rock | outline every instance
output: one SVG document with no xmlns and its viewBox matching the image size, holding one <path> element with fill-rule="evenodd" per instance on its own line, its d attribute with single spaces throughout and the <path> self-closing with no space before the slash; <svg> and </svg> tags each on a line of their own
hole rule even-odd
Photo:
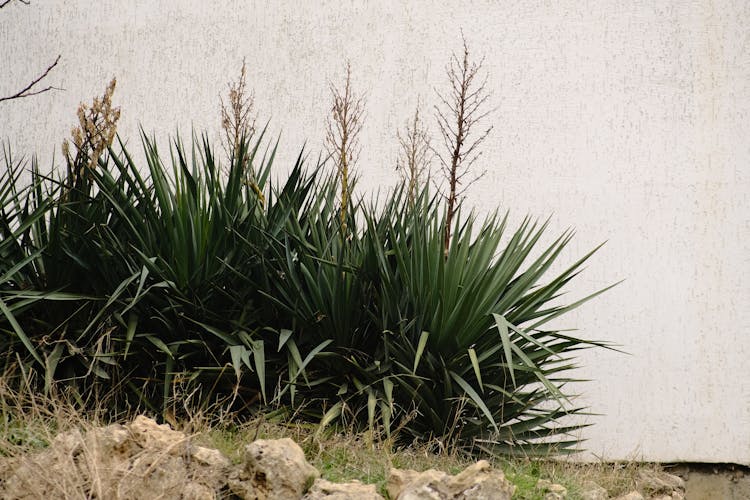
<svg viewBox="0 0 750 500">
<path fill-rule="evenodd" d="M 581 500 L 609 500 L 609 495 L 606 489 L 605 489 L 598 484 L 591 481 L 586 481 L 583 485 L 581 496 Z"/>
<path fill-rule="evenodd" d="M 443 498 L 437 488 L 438 488 L 450 477 L 446 473 L 432 469 L 422 472 L 406 469 L 402 470 L 398 469 L 390 469 L 389 476 L 386 487 L 389 498 L 396 500 L 415 499 L 419 498 L 428 499 L 438 499 Z M 429 494 L 434 491 L 433 495 Z"/>
<path fill-rule="evenodd" d="M 320 473 L 306 461 L 303 450 L 292 440 L 288 438 L 276 440 L 257 440 L 246 446 L 245 453 L 246 462 L 243 473 L 239 476 L 240 482 L 249 480 L 252 486 L 251 491 L 260 498 L 265 498 L 269 500 L 284 500 L 294 498 L 300 498 Z"/>
<path fill-rule="evenodd" d="M 441 471 L 431 470 L 420 472 L 409 470 L 403 470 L 391 469 L 387 485 L 387 490 L 389 497 L 395 500 L 466 500 L 470 499 L 481 500 L 509 500 L 514 492 L 515 487 L 507 481 L 501 470 L 493 470 L 487 461 L 482 460 L 466 468 L 456 476 L 451 476 Z"/>
<path fill-rule="evenodd" d="M 200 483 L 190 482 L 186 484 L 181 497 L 182 500 L 214 500 L 217 496 L 215 491 Z"/>
<path fill-rule="evenodd" d="M 117 498 L 123 500 L 151 498 L 204 500 L 215 498 L 224 485 L 229 471 L 229 461 L 216 450 L 191 445 L 188 436 L 140 415 L 132 422 L 126 425 L 117 424 L 81 431 L 76 429 L 57 435 L 46 449 L 16 459 L 7 467 L 0 483 L 0 498 L 30 499 L 35 498 Z"/>
<path fill-rule="evenodd" d="M 650 497 L 649 500 L 684 500 L 685 496 L 681 493 L 677 491 L 673 491 L 670 495 L 659 495 Z"/>
<path fill-rule="evenodd" d="M 553 483 L 549 480 L 545 479 L 539 479 L 535 487 L 537 489 L 547 493 L 544 498 L 547 500 L 560 500 L 566 498 L 567 494 L 567 488 L 560 484 Z"/>
<path fill-rule="evenodd" d="M 172 430 L 168 424 L 159 425 L 153 420 L 142 415 L 135 418 L 133 422 L 127 426 L 136 442 L 145 448 L 159 448 L 172 454 L 181 452 L 178 446 L 188 438 L 181 432 Z"/>
<path fill-rule="evenodd" d="M 231 461 L 217 450 L 200 446 L 194 446 L 190 448 L 190 456 L 202 464 L 213 467 L 228 467 L 231 465 Z"/>
<path fill-rule="evenodd" d="M 549 487 L 552 484 L 550 480 L 544 479 L 539 479 L 536 484 L 535 488 L 539 490 L 546 491 Z"/>
<path fill-rule="evenodd" d="M 227 488 L 231 493 L 228 498 L 236 497 L 245 500 L 255 500 L 259 498 L 266 498 L 257 495 L 254 487 L 249 477 L 247 477 L 243 474 L 239 474 L 237 469 L 233 470 L 227 479 Z"/>
<path fill-rule="evenodd" d="M 106 448 L 110 448 L 118 451 L 123 452 L 129 441 L 131 436 L 129 431 L 125 426 L 117 424 L 112 424 L 100 429 L 94 429 L 94 434 L 102 447 Z"/>
<path fill-rule="evenodd" d="M 123 500 L 158 498 L 168 500 L 174 499 L 209 500 L 228 493 L 243 499 L 264 500 L 299 498 L 319 474 L 305 459 L 303 451 L 291 440 L 257 441 L 246 446 L 246 461 L 242 466 L 232 467 L 230 460 L 215 449 L 194 445 L 189 436 L 144 416 L 139 416 L 130 423 L 89 429 L 85 432 L 74 430 L 56 435 L 48 448 L 37 453 L 2 462 L 0 484 L 0 498 L 34 499 L 39 498 L 117 498 Z M 360 489 L 353 494 L 358 500 L 380 498 L 372 487 L 359 485 Z M 343 500 L 346 489 L 337 490 L 329 488 Z"/>
<path fill-rule="evenodd" d="M 678 476 L 666 473 L 646 470 L 640 470 L 636 479 L 636 488 L 645 494 L 652 496 L 665 496 L 669 497 L 674 492 L 684 492 L 685 488 L 685 483 L 683 479 Z"/>
<path fill-rule="evenodd" d="M 553 483 L 548 487 L 548 491 L 552 493 L 558 494 L 564 497 L 567 496 L 567 488 L 566 488 L 562 485 Z"/>
<path fill-rule="evenodd" d="M 364 484 L 358 481 L 353 481 L 345 483 L 334 483 L 323 479 L 317 478 L 303 500 L 319 500 L 323 499 L 330 500 L 383 500 L 383 497 L 377 493 L 375 486 L 370 484 Z"/>
<path fill-rule="evenodd" d="M 626 494 L 617 497 L 613 500 L 644 500 L 644 497 L 637 491 L 632 491 Z"/>
</svg>

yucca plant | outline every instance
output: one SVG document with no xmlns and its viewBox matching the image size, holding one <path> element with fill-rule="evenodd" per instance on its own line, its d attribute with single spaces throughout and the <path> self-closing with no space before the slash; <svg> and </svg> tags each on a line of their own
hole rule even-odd
<svg viewBox="0 0 750 500">
<path fill-rule="evenodd" d="M 91 107 L 82 104 L 78 109 L 79 125 L 72 130 L 76 153 L 71 158 L 69 145 L 65 144 L 66 167 L 61 178 L 41 175 L 34 159 L 26 183 L 22 186 L 24 163 L 15 161 L 6 153 L 7 176 L 2 179 L 3 191 L 13 193 L 11 199 L 4 199 L 0 223 L 5 229 L 0 247 L 11 253 L 12 265 L 0 285 L 3 303 L 0 328 L 5 327 L 9 346 L 19 341 L 28 357 L 17 357 L 18 362 L 44 373 L 45 390 L 56 377 L 76 381 L 91 377 L 109 378 L 109 367 L 116 365 L 107 352 L 113 327 L 110 321 L 115 297 L 123 289 L 111 285 L 112 281 L 122 279 L 110 263 L 108 250 L 102 247 L 97 236 L 108 223 L 108 214 L 93 186 L 91 174 L 102 162 L 102 156 L 114 136 L 119 110 L 110 106 L 115 84 L 113 79 L 102 99 L 96 99 Z M 114 292 L 109 301 L 104 294 Z"/>
<path fill-rule="evenodd" d="M 261 154 L 262 135 L 250 150 L 244 140 L 225 177 L 207 141 L 194 139 L 189 149 L 178 140 L 173 144 L 169 171 L 153 140 L 143 136 L 146 176 L 124 146 L 101 157 L 87 176 L 55 180 L 32 169 L 31 184 L 21 187 L 22 164 L 11 160 L 0 184 L 0 313 L 3 346 L 30 369 L 43 373 L 48 385 L 59 379 L 75 382 L 82 393 L 106 386 L 120 387 L 122 400 L 164 410 L 176 384 L 191 384 L 209 396 L 231 396 L 242 405 L 274 404 L 294 408 L 325 425 L 340 419 L 386 433 L 399 428 L 394 440 L 439 441 L 472 452 L 532 454 L 572 449 L 577 422 L 566 425 L 564 417 L 582 411 L 567 400 L 565 388 L 576 349 L 606 345 L 576 338 L 550 326 L 552 321 L 600 292 L 570 304 L 560 303 L 561 292 L 593 251 L 558 275 L 545 277 L 573 236 L 568 231 L 546 248 L 537 249 L 548 225 L 525 220 L 516 230 L 509 230 L 507 218 L 495 215 L 480 223 L 473 214 L 455 216 L 449 253 L 445 254 L 445 210 L 439 197 L 397 189 L 381 204 L 349 200 L 343 234 L 336 178 L 319 163 L 307 170 L 301 153 L 289 176 L 277 184 L 269 180 L 276 146 Z M 244 181 L 247 160 L 255 163 L 256 188 Z"/>
<path fill-rule="evenodd" d="M 74 378 L 68 366 L 58 366 L 65 352 L 77 352 L 77 364 L 80 372 L 95 376 L 105 376 L 104 366 L 109 360 L 101 355 L 101 344 L 86 346 L 92 349 L 77 347 L 73 333 L 76 329 L 100 331 L 108 326 L 91 321 L 107 308 L 101 298 L 96 296 L 98 279 L 107 273 L 107 267 L 96 264 L 101 261 L 96 253 L 91 254 L 87 262 L 94 271 L 89 273 L 82 257 L 88 250 L 71 245 L 75 234 L 84 234 L 90 227 L 85 220 L 96 222 L 94 211 L 78 212 L 70 207 L 77 206 L 77 194 L 72 194 L 65 180 L 57 181 L 40 174 L 34 160 L 29 175 L 24 175 L 24 162 L 14 161 L 6 149 L 6 173 L 0 180 L 3 196 L 0 217 L 0 254 L 3 258 L 0 286 L 0 328 L 4 332 L 3 344 L 6 352 L 20 355 L 9 358 L 24 365 L 24 370 L 36 370 L 44 374 L 43 379 L 47 390 L 54 377 Z M 75 292 L 69 285 L 74 277 L 77 281 Z M 20 350 L 13 348 L 18 343 Z"/>
<path fill-rule="evenodd" d="M 255 194 L 245 186 L 238 160 L 230 169 L 229 178 L 224 180 L 212 150 L 205 141 L 194 140 L 190 151 L 178 139 L 171 151 L 171 173 L 166 172 L 154 142 L 144 137 L 143 141 L 149 177 L 144 179 L 132 158 L 123 147 L 123 159 L 113 156 L 113 173 L 103 169 L 96 178 L 97 186 L 106 198 L 112 217 L 104 244 L 116 252 L 118 261 L 127 268 L 138 270 L 138 279 L 132 283 L 132 299 L 128 307 L 128 326 L 122 341 L 127 356 L 135 345 L 149 344 L 152 370 L 142 371 L 150 365 L 140 366 L 136 374 L 144 380 L 157 379 L 165 400 L 169 395 L 177 374 L 181 380 L 195 380 L 207 372 L 240 378 L 239 364 L 235 363 L 234 370 L 226 370 L 231 353 L 254 349 L 248 330 L 253 324 L 248 321 L 244 291 L 232 286 L 236 281 L 234 269 L 247 261 L 248 256 L 232 230 L 251 222 L 257 209 Z M 247 155 L 244 145 L 238 154 Z M 232 353 L 231 359 L 240 359 Z"/>
<path fill-rule="evenodd" d="M 306 401 L 307 414 L 328 424 L 340 418 L 372 428 L 378 420 L 386 433 L 397 426 L 402 429 L 400 439 L 428 441 L 434 438 L 461 449 L 499 454 L 540 454 L 571 451 L 578 439 L 571 435 L 580 425 L 560 423 L 568 416 L 583 411 L 571 403 L 563 388 L 571 379 L 567 372 L 576 366 L 572 357 L 575 350 L 607 344 L 578 338 L 545 326 L 603 290 L 570 304 L 559 304 L 560 293 L 595 249 L 560 274 L 546 279 L 546 274 L 573 236 L 568 231 L 541 252 L 537 248 L 547 226 L 527 219 L 514 231 L 508 231 L 507 217 L 492 216 L 479 226 L 474 215 L 463 218 L 458 213 L 450 253 L 444 255 L 444 212 L 439 200 L 424 189 L 413 205 L 406 190 L 393 192 L 382 209 L 359 204 L 354 207 L 361 220 L 350 220 L 351 236 L 342 241 L 337 230 L 334 187 L 328 187 L 326 201 L 312 204 L 306 224 L 290 231 L 275 262 L 283 265 L 275 274 L 282 277 L 268 297 L 288 314 L 289 325 L 278 350 L 287 350 L 289 376 L 281 380 L 280 402 Z"/>
<path fill-rule="evenodd" d="M 357 215 L 362 206 L 350 200 L 346 211 L 348 235 L 342 238 L 341 210 L 337 200 L 338 183 L 335 176 L 322 173 L 319 166 L 309 174 L 306 183 L 308 188 L 304 190 L 295 189 L 296 202 L 290 203 L 291 199 L 283 191 L 276 202 L 292 209 L 284 231 L 274 240 L 266 274 L 271 278 L 263 292 L 268 301 L 266 308 L 277 308 L 274 327 L 286 332 L 280 339 L 278 349 L 286 354 L 287 374 L 282 379 L 276 400 L 287 404 L 304 403 L 309 406 L 312 401 L 323 400 L 322 407 L 335 405 L 348 386 L 355 386 L 350 376 L 359 373 L 355 365 L 363 359 L 362 353 L 370 353 L 378 348 L 380 336 L 374 329 L 366 308 L 355 305 L 368 303 L 373 290 L 372 285 L 361 273 L 362 251 L 361 231 L 357 230 Z"/>
<path fill-rule="evenodd" d="M 239 244 L 237 233 L 250 233 L 241 227 L 255 227 L 258 210 L 256 193 L 245 185 L 239 168 L 230 169 L 229 179 L 222 179 L 209 146 L 194 143 L 191 156 L 179 141 L 174 145 L 171 175 L 166 173 L 155 144 L 144 136 L 144 148 L 150 174 L 145 180 L 127 150 L 98 159 L 98 168 L 90 168 L 83 177 L 71 168 L 62 182 L 33 173 L 31 186 L 19 188 L 20 163 L 7 160 L 9 167 L 2 183 L 3 202 L 1 251 L 11 264 L 4 268 L 1 295 L 4 322 L 0 322 L 13 339 L 20 340 L 48 381 L 57 378 L 80 380 L 92 375 L 109 380 L 117 371 L 118 377 L 147 403 L 168 398 L 176 373 L 190 380 L 209 370 L 241 377 L 240 365 L 249 350 L 257 360 L 263 358 L 248 329 L 257 324 L 246 313 L 252 304 L 244 290 L 235 287 L 238 269 L 251 264 L 255 257 L 251 247 Z M 267 177 L 274 151 L 262 163 L 263 180 Z M 62 307 L 49 306 L 60 300 L 74 301 Z M 247 160 L 249 155 L 244 144 L 240 153 Z"/>
<path fill-rule="evenodd" d="M 445 214 L 437 201 L 424 190 L 414 210 L 400 210 L 406 200 L 397 192 L 380 218 L 370 217 L 372 252 L 379 252 L 379 289 L 372 314 L 385 338 L 387 358 L 381 362 L 391 363 L 390 378 L 394 385 L 391 404 L 403 411 L 413 408 L 419 415 L 405 429 L 415 438 L 425 440 L 433 436 L 465 449 L 480 449 L 492 453 L 543 453 L 552 449 L 563 453 L 578 441 L 574 438 L 549 439 L 570 434 L 579 426 L 558 424 L 562 417 L 582 411 L 567 400 L 563 386 L 572 379 L 565 373 L 575 366 L 571 353 L 577 349 L 606 345 L 545 328 L 550 322 L 604 291 L 599 291 L 571 304 L 558 303 L 562 289 L 580 270 L 582 265 L 597 249 L 584 256 L 559 275 L 547 278 L 546 273 L 573 237 L 568 231 L 540 252 L 537 247 L 548 225 L 525 220 L 515 231 L 508 231 L 508 217 L 490 216 L 478 227 L 474 213 L 463 219 L 458 212 L 448 255 L 443 254 Z M 540 255 L 532 260 L 528 257 L 535 252 Z"/>
</svg>

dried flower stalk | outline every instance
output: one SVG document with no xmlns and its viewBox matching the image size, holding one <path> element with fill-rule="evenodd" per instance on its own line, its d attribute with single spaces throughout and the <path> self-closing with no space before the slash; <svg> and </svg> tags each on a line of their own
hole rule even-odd
<svg viewBox="0 0 750 500">
<path fill-rule="evenodd" d="M 397 135 L 400 147 L 400 152 L 396 167 L 407 186 L 408 199 L 412 206 L 415 201 L 416 194 L 423 184 L 424 176 L 429 174 L 431 155 L 431 139 L 428 132 L 420 118 L 420 109 L 418 104 L 412 119 L 407 121 L 403 134 L 399 131 Z"/>
<path fill-rule="evenodd" d="M 244 139 L 246 145 L 256 133 L 255 100 L 254 91 L 247 89 L 247 68 L 245 60 L 243 59 L 239 80 L 228 84 L 228 105 L 220 96 L 221 108 L 221 125 L 224 132 L 223 146 L 229 162 L 237 161 L 237 157 L 240 153 L 240 147 Z M 250 157 L 250 151 L 246 148 L 244 155 L 240 160 L 244 173 L 245 181 L 252 189 L 262 204 L 265 204 L 265 198 L 256 180 L 256 175 Z"/>
<path fill-rule="evenodd" d="M 359 136 L 363 125 L 364 107 L 364 97 L 353 92 L 351 82 L 351 65 L 347 62 L 346 69 L 346 74 L 343 91 L 331 83 L 330 88 L 333 102 L 328 122 L 325 142 L 329 153 L 335 162 L 341 187 L 341 201 L 340 216 L 342 231 L 346 232 L 347 207 L 350 201 L 350 179 L 360 151 Z"/>
<path fill-rule="evenodd" d="M 70 143 L 65 139 L 62 146 L 63 153 L 68 162 L 70 173 L 74 182 L 85 177 L 86 172 L 96 168 L 99 158 L 112 143 L 116 134 L 117 124 L 120 117 L 120 107 L 112 107 L 112 98 L 116 85 L 116 78 L 113 78 L 108 85 L 103 96 L 94 98 L 91 106 L 81 103 L 77 111 L 78 125 L 71 129 L 72 140 L 76 150 L 75 158 L 71 160 Z"/>
<path fill-rule="evenodd" d="M 223 145 L 226 153 L 230 159 L 239 153 L 240 142 L 244 137 L 247 141 L 254 135 L 256 122 L 253 112 L 255 104 L 254 92 L 247 90 L 247 69 L 245 60 L 243 60 L 239 81 L 228 84 L 228 106 L 220 96 L 221 106 L 221 121 L 225 136 Z"/>
<path fill-rule="evenodd" d="M 491 94 L 486 89 L 487 77 L 480 81 L 476 79 L 482 68 L 483 59 L 478 62 L 471 61 L 466 39 L 463 37 L 463 53 L 461 59 L 454 53 L 446 70 L 451 89 L 447 96 L 437 93 L 442 106 L 435 106 L 436 117 L 443 141 L 443 151 L 435 151 L 448 185 L 448 194 L 442 193 L 447 200 L 447 210 L 445 228 L 445 251 L 446 257 L 450 248 L 451 228 L 459 200 L 467 188 L 482 176 L 484 172 L 474 176 L 471 180 L 465 181 L 465 177 L 469 174 L 473 165 L 482 153 L 477 149 L 487 137 L 493 127 L 486 128 L 475 135 L 475 128 L 493 109 L 485 108 Z"/>
</svg>

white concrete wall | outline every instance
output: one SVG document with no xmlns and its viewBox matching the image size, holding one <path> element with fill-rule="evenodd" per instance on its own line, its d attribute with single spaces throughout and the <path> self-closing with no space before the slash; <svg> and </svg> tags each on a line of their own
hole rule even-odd
<svg viewBox="0 0 750 500">
<path fill-rule="evenodd" d="M 427 105 L 435 102 L 434 87 L 445 87 L 444 66 L 451 50 L 459 48 L 461 27 L 475 53 L 484 54 L 498 111 L 490 117 L 496 127 L 481 163 L 489 172 L 469 193 L 480 208 L 507 207 L 515 214 L 553 215 L 554 232 L 573 224 L 579 233 L 567 256 L 571 260 L 604 239 L 609 241 L 573 289 L 579 295 L 625 277 L 626 281 L 567 320 L 585 336 L 619 342 L 630 355 L 602 352 L 584 357 L 582 375 L 595 380 L 581 388 L 596 417 L 585 434 L 590 458 L 740 462 L 750 465 L 750 189 L 750 3 L 740 0 L 647 1 L 397 2 L 213 2 L 197 1 L 33 0 L 29 7 L 17 3 L 0 10 L 0 96 L 12 93 L 60 53 L 63 60 L 47 82 L 66 90 L 0 105 L 0 137 L 8 139 L 16 153 L 38 153 L 45 163 L 74 123 L 77 104 L 101 93 L 112 74 L 119 78 L 116 100 L 123 108 L 120 132 L 136 146 L 138 123 L 161 136 L 193 127 L 218 136 L 218 96 L 246 57 L 260 113 L 282 137 L 281 161 L 289 162 L 305 141 L 313 153 L 321 149 L 328 98 L 327 81 L 340 77 L 345 58 L 353 62 L 355 84 L 367 94 L 367 116 L 360 169 L 363 187 L 372 188 L 394 183 L 395 131 L 408 117 L 419 96 Z"/>
</svg>

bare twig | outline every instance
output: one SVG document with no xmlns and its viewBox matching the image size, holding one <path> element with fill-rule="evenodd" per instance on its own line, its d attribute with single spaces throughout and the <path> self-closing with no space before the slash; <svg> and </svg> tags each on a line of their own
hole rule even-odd
<svg viewBox="0 0 750 500">
<path fill-rule="evenodd" d="M 397 163 L 397 169 L 401 174 L 403 180 L 407 183 L 408 197 L 410 204 L 414 204 L 416 195 L 421 185 L 425 174 L 429 175 L 429 171 L 431 156 L 431 139 L 420 118 L 420 108 L 418 103 L 412 119 L 407 121 L 404 133 L 398 132 L 397 135 L 401 150 Z"/>
<path fill-rule="evenodd" d="M 359 137 L 363 124 L 364 106 L 364 97 L 353 92 L 351 84 L 351 65 L 347 62 L 345 81 L 343 91 L 330 83 L 330 87 L 333 101 L 330 116 L 327 124 L 326 139 L 326 146 L 330 155 L 335 160 L 341 187 L 341 203 L 340 214 L 342 233 L 346 232 L 347 207 L 350 199 L 349 182 L 360 150 Z"/>
<path fill-rule="evenodd" d="M 12 0 L 5 0 L 1 2 L 0 3 L 0 8 L 2 8 L 8 5 Z M 30 0 L 17 0 L 20 2 L 26 5 L 28 5 L 30 4 Z"/>
<path fill-rule="evenodd" d="M 54 62 L 38 77 L 20 91 L 8 97 L 0 97 L 0 102 L 15 99 L 36 95 L 52 90 L 63 90 L 59 88 L 51 86 L 38 90 L 32 91 L 32 88 L 47 76 L 52 69 L 56 67 L 62 55 L 58 55 Z"/>
<path fill-rule="evenodd" d="M 448 182 L 448 193 L 443 195 L 447 200 L 447 210 L 445 226 L 445 253 L 447 257 L 450 246 L 451 228 L 459 200 L 467 188 L 481 177 L 485 172 L 480 173 L 466 183 L 464 179 L 482 153 L 477 149 L 487 137 L 493 127 L 489 127 L 475 134 L 475 126 L 495 109 L 486 109 L 487 102 L 491 94 L 486 90 L 487 76 L 482 80 L 476 79 L 482 69 L 483 59 L 478 62 L 471 61 L 468 46 L 465 38 L 463 38 L 463 53 L 461 59 L 454 53 L 446 70 L 451 89 L 447 95 L 437 93 L 441 104 L 435 106 L 435 113 L 443 144 L 443 151 L 434 150 L 444 175 Z"/>
</svg>

